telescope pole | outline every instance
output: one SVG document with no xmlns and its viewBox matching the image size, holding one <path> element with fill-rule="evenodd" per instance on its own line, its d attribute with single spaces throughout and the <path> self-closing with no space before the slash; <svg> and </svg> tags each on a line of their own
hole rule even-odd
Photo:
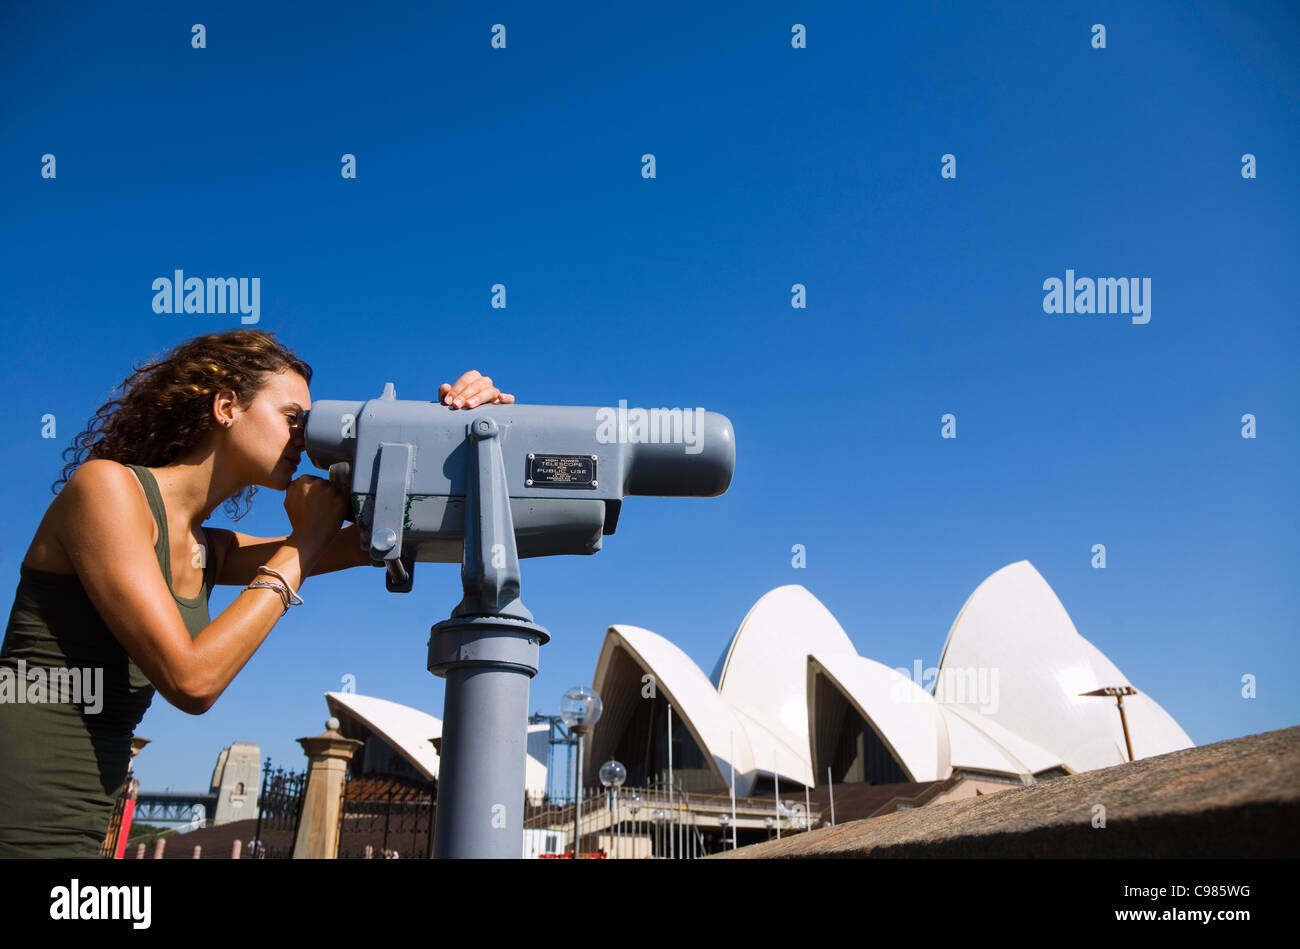
<svg viewBox="0 0 1300 949">
<path fill-rule="evenodd" d="M 448 619 L 432 627 L 428 655 L 429 672 L 447 678 L 438 785 L 434 854 L 436 858 L 522 858 L 527 719 L 529 681 L 537 673 L 540 647 L 551 638 L 520 601 L 520 573 L 498 426 L 490 417 L 478 417 L 468 427 L 467 478 L 462 582 L 465 596 Z"/>
</svg>

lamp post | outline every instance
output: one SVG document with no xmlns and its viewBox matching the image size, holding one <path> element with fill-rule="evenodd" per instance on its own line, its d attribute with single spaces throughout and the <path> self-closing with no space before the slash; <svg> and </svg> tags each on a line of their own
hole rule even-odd
<svg viewBox="0 0 1300 949">
<path fill-rule="evenodd" d="M 732 824 L 732 850 L 737 849 L 736 832 L 736 814 L 735 791 L 735 753 L 734 730 L 730 736 L 730 756 L 728 766 L 729 771 L 730 803 L 731 807 L 730 820 Z"/>
<path fill-rule="evenodd" d="M 776 836 L 779 841 L 781 838 L 781 830 L 780 823 L 781 805 L 779 797 L 779 774 L 777 769 L 776 752 L 774 748 L 773 755 L 774 800 L 776 811 Z"/>
<path fill-rule="evenodd" d="M 639 838 L 638 820 L 637 819 L 640 809 L 642 801 L 641 794 L 637 791 L 633 790 L 628 801 L 629 813 L 632 823 L 632 829 L 634 858 L 636 853 L 636 842 Z"/>
<path fill-rule="evenodd" d="M 662 853 L 663 847 L 661 839 L 666 813 L 662 808 L 655 808 L 652 813 L 651 818 L 656 828 L 655 841 L 656 856 L 662 859 Z"/>
<path fill-rule="evenodd" d="M 834 789 L 833 788 L 833 776 L 831 768 L 828 766 L 827 770 L 828 774 L 828 778 L 827 782 L 831 815 L 830 822 L 831 827 L 835 825 Z"/>
<path fill-rule="evenodd" d="M 571 734 L 577 737 L 577 750 L 575 766 L 574 860 L 579 857 L 582 795 L 582 766 L 583 736 L 597 723 L 602 711 L 601 698 L 595 691 L 584 686 L 577 686 L 565 693 L 561 705 L 561 715 Z"/>
<path fill-rule="evenodd" d="M 1130 762 L 1134 760 L 1133 752 L 1123 704 L 1123 696 L 1138 694 L 1136 689 L 1130 686 L 1122 687 L 1105 687 L 1079 694 L 1083 696 L 1112 696 L 1116 697 L 1123 732 L 1125 739 L 1128 758 Z"/>
<path fill-rule="evenodd" d="M 618 761 L 611 759 L 603 764 L 599 771 L 599 778 L 603 786 L 607 788 L 613 787 L 614 808 L 616 827 L 619 823 L 618 798 L 618 790 L 624 783 L 626 779 L 626 768 Z M 616 833 L 615 840 L 620 839 Z"/>
<path fill-rule="evenodd" d="M 672 721 L 672 704 L 667 703 L 667 732 L 666 739 L 668 774 L 668 799 L 669 807 L 673 808 L 673 774 Z M 675 848 L 676 842 L 674 828 L 669 827 L 669 851 L 670 857 L 675 857 Z M 674 818 L 677 812 L 674 810 Z"/>
</svg>

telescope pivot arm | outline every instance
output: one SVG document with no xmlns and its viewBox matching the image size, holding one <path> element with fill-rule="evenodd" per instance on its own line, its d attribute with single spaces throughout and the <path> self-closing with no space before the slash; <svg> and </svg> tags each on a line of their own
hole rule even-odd
<svg viewBox="0 0 1300 949">
<path fill-rule="evenodd" d="M 520 600 L 521 578 L 501 442 L 501 430 L 493 418 L 481 415 L 467 425 L 468 445 L 464 543 L 462 563 L 463 599 L 451 616 L 508 616 L 531 622 L 533 617 Z"/>
</svg>

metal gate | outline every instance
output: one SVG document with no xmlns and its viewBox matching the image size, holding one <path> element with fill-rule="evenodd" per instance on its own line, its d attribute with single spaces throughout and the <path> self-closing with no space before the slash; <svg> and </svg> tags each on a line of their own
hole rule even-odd
<svg viewBox="0 0 1300 949">
<path fill-rule="evenodd" d="M 259 859 L 287 859 L 292 857 L 307 784 L 307 771 L 293 772 L 280 768 L 272 769 L 269 757 L 264 765 L 257 826 L 253 839 L 249 845 L 249 857 Z"/>
</svg>

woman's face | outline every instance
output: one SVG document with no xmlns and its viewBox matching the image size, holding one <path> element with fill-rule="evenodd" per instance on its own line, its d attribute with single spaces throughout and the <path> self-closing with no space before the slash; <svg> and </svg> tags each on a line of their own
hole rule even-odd
<svg viewBox="0 0 1300 949">
<path fill-rule="evenodd" d="M 246 409 L 238 414 L 229 430 L 231 447 L 240 461 L 249 466 L 246 481 L 278 490 L 285 490 L 294 478 L 300 455 L 305 446 L 302 419 L 311 406 L 308 384 L 302 376 L 291 370 L 285 370 L 271 375 Z"/>
</svg>

